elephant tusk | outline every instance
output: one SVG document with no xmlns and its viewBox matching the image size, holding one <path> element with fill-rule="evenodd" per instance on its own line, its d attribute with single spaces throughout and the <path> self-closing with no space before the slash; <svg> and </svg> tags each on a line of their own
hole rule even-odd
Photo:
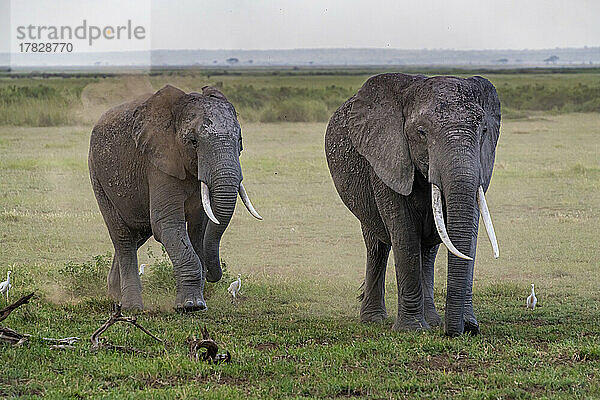
<svg viewBox="0 0 600 400">
<path fill-rule="evenodd" d="M 460 258 L 467 260 L 472 260 L 472 258 L 463 254 L 454 246 L 449 237 L 445 226 L 442 207 L 442 203 L 441 192 L 439 188 L 434 184 L 432 184 L 432 206 L 435 224 L 439 235 L 442 241 L 451 253 Z"/>
<path fill-rule="evenodd" d="M 210 194 L 208 186 L 202 180 L 201 182 L 201 194 L 203 207 L 206 214 L 211 221 L 216 224 L 220 224 L 218 220 L 216 218 L 213 213 L 210 202 Z"/>
<path fill-rule="evenodd" d="M 484 193 L 483 188 L 479 186 L 477 195 L 477 199 L 485 228 L 493 250 L 493 254 L 496 259 L 499 257 L 499 250 L 497 241 L 494 229 Z"/>
<path fill-rule="evenodd" d="M 243 202 L 250 214 L 259 220 L 260 220 L 264 219 L 258 213 L 255 209 L 252 204 L 242 183 L 240 182 L 239 190 L 239 194 Z"/>
</svg>

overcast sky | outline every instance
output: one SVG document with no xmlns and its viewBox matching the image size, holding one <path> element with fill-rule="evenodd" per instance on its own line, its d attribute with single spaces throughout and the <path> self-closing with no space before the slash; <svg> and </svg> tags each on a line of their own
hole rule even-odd
<svg viewBox="0 0 600 400">
<path fill-rule="evenodd" d="M 152 48 L 249 49 L 329 48 L 359 47 L 413 49 L 430 48 L 464 49 L 526 49 L 595 46 L 600 46 L 600 1 L 590 0 L 414 0 L 410 1 L 376 0 L 221 0 L 217 1 L 179 0 L 153 0 L 152 15 Z"/>
<path fill-rule="evenodd" d="M 84 16 L 89 22 L 97 25 L 122 23 L 130 19 L 145 26 L 151 14 L 151 46 L 155 49 L 264 49 L 331 48 L 464 49 L 531 49 L 565 47 L 600 46 L 600 0 L 412 0 L 408 1 L 380 0 L 89 0 L 13 0 L 13 4 L 19 4 L 22 18 L 12 17 L 21 24 L 79 24 Z M 10 0 L 0 0 L 0 52 L 7 48 L 9 39 L 14 41 L 15 32 L 8 34 L 8 12 Z M 99 51 L 104 44 L 98 43 L 94 48 Z"/>
</svg>

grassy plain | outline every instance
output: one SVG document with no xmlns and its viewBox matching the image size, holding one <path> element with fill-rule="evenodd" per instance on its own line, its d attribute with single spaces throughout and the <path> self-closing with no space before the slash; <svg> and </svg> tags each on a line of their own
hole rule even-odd
<svg viewBox="0 0 600 400">
<path fill-rule="evenodd" d="M 339 200 L 328 173 L 323 152 L 324 122 L 264 123 L 242 116 L 244 151 L 241 158 L 246 187 L 264 221 L 255 221 L 240 204 L 222 243 L 222 256 L 228 267 L 223 281 L 207 285 L 208 312 L 194 315 L 178 315 L 171 311 L 174 295 L 169 266 L 156 242 L 151 241 L 140 250 L 140 261 L 151 264 L 143 278 L 145 300 L 149 310 L 139 315 L 139 322 L 170 343 L 166 352 L 138 331 L 119 325 L 105 333 L 110 341 L 148 349 L 150 355 L 126 355 L 109 351 L 89 352 L 87 339 L 110 313 L 103 287 L 112 248 L 88 181 L 86 159 L 91 120 L 107 105 L 168 82 L 191 91 L 221 81 L 223 86 L 252 85 L 257 90 L 296 87 L 318 97 L 332 84 L 349 91 L 357 89 L 366 76 L 173 76 L 10 80 L 16 86 L 46 85 L 76 96 L 65 104 L 68 121 L 47 128 L 25 123 L 0 125 L 0 279 L 9 268 L 13 271 L 12 300 L 35 289 L 39 296 L 1 323 L 33 335 L 29 344 L 20 348 L 0 346 L 0 397 L 83 398 L 87 397 L 160 398 L 321 398 L 325 397 L 414 398 L 600 398 L 600 315 L 598 226 L 600 217 L 600 114 L 521 110 L 523 118 L 504 120 L 497 155 L 497 161 L 488 199 L 500 244 L 501 258 L 494 261 L 485 234 L 481 235 L 477 257 L 474 300 L 483 333 L 477 337 L 446 338 L 440 330 L 422 333 L 391 332 L 397 297 L 393 265 L 389 264 L 386 290 L 389 319 L 382 325 L 359 325 L 357 296 L 364 269 L 364 251 L 358 223 Z M 189 361 L 185 339 L 204 325 L 233 357 L 232 364 L 215 366 Z M 488 76 L 498 87 L 542 81 L 550 88 L 571 88 L 579 83 L 594 86 L 591 75 L 551 75 L 544 76 L 502 75 Z M 436 264 L 435 302 L 443 313 L 445 293 L 446 255 L 441 253 Z M 49 350 L 40 337 L 82 336 L 83 342 L 71 351 Z M 243 276 L 243 300 L 232 305 L 225 289 L 237 272 Z M 530 283 L 535 281 L 540 307 L 529 313 L 524 306 Z M 28 108 L 22 105 L 18 112 L 35 114 L 43 102 Z M 246 109 L 260 114 L 269 102 Z"/>
</svg>

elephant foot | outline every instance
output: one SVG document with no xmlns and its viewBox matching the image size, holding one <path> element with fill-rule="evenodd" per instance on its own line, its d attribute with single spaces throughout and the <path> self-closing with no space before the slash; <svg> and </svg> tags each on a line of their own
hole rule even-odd
<svg viewBox="0 0 600 400">
<path fill-rule="evenodd" d="M 398 331 L 416 331 L 429 330 L 430 326 L 423 317 L 411 316 L 398 316 L 398 318 L 393 326 L 393 330 Z"/>
<path fill-rule="evenodd" d="M 360 321 L 364 323 L 380 323 L 384 321 L 387 317 L 387 313 L 385 309 L 384 310 L 366 311 L 362 311 L 361 309 L 360 317 Z"/>
<path fill-rule="evenodd" d="M 127 310 L 135 310 L 139 311 L 143 310 L 143 303 L 141 295 L 141 291 L 124 291 L 121 297 L 120 302 L 122 309 Z"/>
<path fill-rule="evenodd" d="M 186 293 L 178 292 L 175 305 L 175 311 L 184 313 L 187 312 L 203 311 L 207 311 L 207 306 L 202 294 L 198 292 L 190 292 Z"/>
<path fill-rule="evenodd" d="M 209 282 L 213 283 L 217 282 L 221 279 L 222 275 L 222 269 L 220 265 L 215 267 L 209 268 L 206 271 L 206 280 Z"/>
<path fill-rule="evenodd" d="M 478 335 L 480 333 L 480 329 L 479 325 L 477 321 L 474 317 L 468 319 L 465 315 L 464 322 L 464 333 L 466 333 L 470 334 L 474 336 Z"/>
<path fill-rule="evenodd" d="M 425 311 L 425 319 L 427 323 L 428 323 L 430 327 L 438 327 L 442 325 L 442 320 L 438 313 L 437 313 L 435 309 L 430 309 Z"/>
</svg>

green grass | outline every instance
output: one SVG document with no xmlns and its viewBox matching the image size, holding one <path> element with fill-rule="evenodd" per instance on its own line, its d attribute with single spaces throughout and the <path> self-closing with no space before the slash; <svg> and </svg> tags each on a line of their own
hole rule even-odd
<svg viewBox="0 0 600 400">
<path fill-rule="evenodd" d="M 96 76 L 62 75 L 47 79 L 35 77 L 21 78 L 0 77 L 0 125 L 33 126 L 55 126 L 79 123 L 89 124 L 95 122 L 103 111 L 134 96 L 157 90 L 165 84 L 170 83 L 188 91 L 200 91 L 203 86 L 209 84 L 219 87 L 236 107 L 243 122 L 325 122 L 335 109 L 356 92 L 368 77 L 384 70 L 319 70 L 279 71 L 258 69 L 248 71 L 190 70 L 154 72 L 150 75 L 110 76 Z M 409 73 L 442 74 L 453 74 L 467 77 L 475 73 L 482 74 L 495 83 L 507 117 L 513 119 L 526 118 L 535 112 L 558 113 L 600 111 L 600 72 L 596 69 L 560 72 L 560 70 L 532 70 L 523 75 L 501 70 L 478 71 L 421 69 L 404 71 Z"/>
<path fill-rule="evenodd" d="M 600 309 L 597 228 L 600 224 L 600 154 L 596 138 L 600 135 L 600 115 L 572 113 L 557 115 L 535 112 L 526 119 L 504 120 L 494 175 L 487 197 L 499 240 L 501 257 L 494 261 L 484 232 L 480 238 L 476 264 L 474 303 L 483 334 L 447 339 L 439 329 L 423 333 L 396 333 L 390 329 L 397 310 L 397 293 L 392 262 L 388 265 L 386 299 L 390 318 L 380 325 L 358 324 L 359 303 L 356 298 L 364 272 L 364 251 L 358 222 L 340 202 L 328 173 L 323 152 L 324 123 L 243 123 L 244 149 L 241 159 L 247 190 L 264 221 L 255 221 L 239 203 L 220 250 L 227 267 L 223 281 L 206 285 L 207 313 L 183 315 L 173 313 L 174 283 L 169 262 L 153 239 L 139 250 L 140 261 L 150 264 L 142 278 L 146 311 L 139 316 L 140 323 L 170 343 L 166 351 L 131 326 L 114 326 L 105 335 L 111 342 L 148 349 L 149 355 L 124 355 L 108 351 L 88 352 L 89 337 L 110 313 L 104 285 L 112 247 L 91 190 L 86 163 L 90 124 L 49 128 L 0 126 L 0 280 L 11 268 L 14 287 L 11 299 L 35 290 L 38 294 L 32 303 L 17 310 L 2 324 L 32 335 L 31 343 L 18 349 L 0 344 L 0 397 L 237 398 L 361 397 L 380 398 L 600 398 Z M 252 85 L 256 88 L 305 87 L 326 91 L 328 86 L 355 88 L 364 78 L 351 76 L 316 77 L 313 87 L 306 76 L 248 77 L 215 77 L 224 85 Z M 220 346 L 234 355 L 232 364 L 213 366 L 188 360 L 186 338 L 206 325 Z M 443 313 L 445 296 L 446 255 L 441 253 L 436 264 L 435 302 Z M 49 350 L 40 337 L 81 336 L 82 341 L 74 351 Z M 100 79 L 84 91 L 92 107 L 126 96 L 120 93 L 102 100 L 102 90 L 114 85 Z M 237 272 L 243 275 L 243 299 L 233 305 L 225 290 Z M 533 313 L 523 306 L 531 282 L 535 282 L 540 305 Z M 553 84 L 562 86 L 588 79 L 585 74 L 559 76 Z M 176 76 L 189 91 L 207 83 L 192 76 Z M 506 75 L 518 86 L 537 76 Z M 152 86 L 160 86 L 169 76 L 150 76 Z M 128 87 L 148 87 L 133 78 Z"/>
</svg>

